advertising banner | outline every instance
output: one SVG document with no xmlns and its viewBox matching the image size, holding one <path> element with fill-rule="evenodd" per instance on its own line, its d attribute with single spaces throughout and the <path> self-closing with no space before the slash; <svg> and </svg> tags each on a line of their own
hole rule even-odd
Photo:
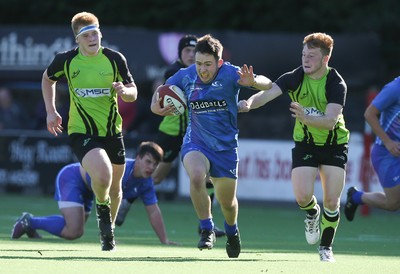
<svg viewBox="0 0 400 274">
<path fill-rule="evenodd" d="M 54 185 L 56 177 L 61 168 L 70 163 L 78 161 L 70 147 L 66 136 L 53 137 L 49 133 L 40 131 L 2 131 L 0 134 L 0 190 L 14 192 L 31 194 L 48 194 L 53 195 L 54 191 Z M 172 199 L 176 197 L 178 188 L 177 173 L 177 166 L 174 166 L 169 175 L 160 185 L 156 186 L 158 194 L 168 199 Z M 124 138 L 127 158 L 136 158 L 136 149 L 140 142 L 155 139 L 151 136 L 147 136 L 133 137 L 127 136 Z"/>
<path fill-rule="evenodd" d="M 250 140 L 242 138 L 239 142 L 239 175 L 237 191 L 238 199 L 258 201 L 282 201 L 295 202 L 291 180 L 291 150 L 294 145 L 292 141 Z M 346 171 L 346 183 L 345 190 L 352 185 L 362 189 L 360 178 L 363 171 L 361 163 L 363 152 L 363 146 L 362 139 L 359 134 L 352 134 L 351 140 L 349 146 L 349 157 Z M 181 165 L 179 175 L 179 195 L 189 197 L 189 191 L 190 183 L 186 172 Z M 315 184 L 315 194 L 319 201 L 322 199 L 322 188 L 320 179 L 317 177 Z M 371 190 L 381 190 L 380 185 L 374 173 L 371 182 Z M 342 195 L 343 202 L 347 195 Z"/>
<path fill-rule="evenodd" d="M 40 81 L 42 73 L 52 60 L 56 53 L 71 49 L 77 45 L 69 26 L 8 26 L 0 28 L 0 80 L 18 79 L 24 81 Z M 254 66 L 258 74 L 267 75 L 273 80 L 286 71 L 293 69 L 301 64 L 301 46 L 304 35 L 293 33 L 268 33 L 225 31 L 214 31 L 209 32 L 224 44 L 223 59 L 237 65 L 249 64 Z M 124 54 L 128 61 L 132 73 L 136 82 L 149 81 L 162 77 L 166 66 L 175 61 L 178 56 L 177 48 L 179 40 L 184 33 L 178 32 L 165 32 L 134 28 L 100 26 L 103 35 L 102 44 L 119 51 Z M 376 35 L 359 33 L 361 34 L 332 34 L 335 40 L 335 47 L 330 65 L 339 70 L 349 86 L 353 87 L 378 82 L 380 63 L 380 46 L 379 39 Z M 192 33 L 200 37 L 206 33 L 197 31 Z M 358 56 L 357 62 L 352 62 L 353 56 Z"/>
</svg>

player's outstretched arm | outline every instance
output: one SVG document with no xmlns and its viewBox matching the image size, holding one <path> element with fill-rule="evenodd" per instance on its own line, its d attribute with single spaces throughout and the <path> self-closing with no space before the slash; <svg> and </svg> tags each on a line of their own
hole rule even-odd
<svg viewBox="0 0 400 274">
<path fill-rule="evenodd" d="M 280 89 L 278 85 L 274 84 L 273 83 L 271 88 L 267 90 L 262 90 L 253 95 L 249 98 L 246 100 L 242 100 L 238 102 L 238 111 L 241 112 L 247 112 L 251 110 L 251 109 L 255 109 L 260 107 L 271 101 L 276 98 L 282 94 L 282 90 Z"/>
<path fill-rule="evenodd" d="M 160 241 L 162 244 L 171 245 L 178 245 L 178 243 L 170 241 L 168 239 L 163 219 L 160 208 L 159 209 L 158 204 L 154 204 L 152 205 L 146 206 L 146 210 L 151 224 Z"/>
<path fill-rule="evenodd" d="M 240 85 L 250 87 L 254 89 L 263 90 L 267 90 L 271 88 L 272 86 L 272 82 L 270 79 L 263 75 L 255 75 L 253 72 L 253 67 L 251 66 L 247 66 L 245 63 L 238 72 L 239 77 L 241 78 L 237 81 Z"/>
</svg>

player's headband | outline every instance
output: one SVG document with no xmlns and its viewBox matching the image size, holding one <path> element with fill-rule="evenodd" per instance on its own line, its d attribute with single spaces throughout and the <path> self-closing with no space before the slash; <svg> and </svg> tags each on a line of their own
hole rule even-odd
<svg viewBox="0 0 400 274">
<path fill-rule="evenodd" d="M 99 29 L 98 25 L 87 25 L 89 26 L 82 27 L 77 34 L 76 37 L 77 38 L 84 33 L 88 32 L 89 31 L 95 30 L 99 31 Z"/>
</svg>

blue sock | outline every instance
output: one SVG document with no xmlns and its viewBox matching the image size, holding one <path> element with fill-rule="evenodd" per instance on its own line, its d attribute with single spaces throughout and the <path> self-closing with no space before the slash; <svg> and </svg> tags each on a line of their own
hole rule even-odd
<svg viewBox="0 0 400 274">
<path fill-rule="evenodd" d="M 56 236 L 61 237 L 61 232 L 65 225 L 65 220 L 63 216 L 59 215 L 51 215 L 53 216 L 35 217 L 31 218 L 30 223 L 30 227 L 33 229 L 40 229 L 48 232 Z"/>
<path fill-rule="evenodd" d="M 225 231 L 227 235 L 232 236 L 234 236 L 237 232 L 237 224 L 232 225 L 232 226 L 227 224 L 225 220 L 224 225 Z"/>
<path fill-rule="evenodd" d="M 210 231 L 214 229 L 214 224 L 212 218 L 206 218 L 208 219 L 200 220 L 200 227 L 203 231 L 203 229 L 206 230 Z"/>
<path fill-rule="evenodd" d="M 364 192 L 362 191 L 358 191 L 354 193 L 352 197 L 353 201 L 357 204 L 359 205 L 363 204 L 362 200 L 361 198 Z"/>
</svg>

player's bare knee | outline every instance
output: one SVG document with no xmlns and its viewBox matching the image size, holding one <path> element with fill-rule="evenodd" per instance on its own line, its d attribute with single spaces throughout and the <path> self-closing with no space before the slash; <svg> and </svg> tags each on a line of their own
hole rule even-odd
<svg viewBox="0 0 400 274">
<path fill-rule="evenodd" d="M 199 190 L 203 188 L 204 186 L 205 188 L 205 183 L 204 176 L 191 176 L 190 180 L 191 186 L 192 187 L 193 187 L 197 190 Z"/>
<path fill-rule="evenodd" d="M 80 238 L 83 234 L 83 229 L 79 229 L 75 230 L 65 231 L 62 236 L 67 240 L 75 240 Z"/>
<path fill-rule="evenodd" d="M 387 204 L 387 208 L 385 208 L 389 211 L 394 211 L 392 212 L 399 210 L 400 208 L 400 199 L 399 201 L 389 202 Z"/>
<path fill-rule="evenodd" d="M 98 177 L 96 179 L 92 179 L 92 183 L 94 183 L 98 186 L 102 187 L 103 188 L 109 188 L 111 184 L 111 180 L 110 178 Z"/>
<path fill-rule="evenodd" d="M 311 199 L 310 197 L 303 196 L 301 197 L 296 197 L 296 201 L 299 206 L 301 207 L 305 207 L 309 204 Z"/>
<path fill-rule="evenodd" d="M 236 199 L 222 198 L 223 199 L 219 199 L 218 202 L 220 204 L 221 208 L 228 210 L 232 210 L 231 209 L 236 207 L 237 205 L 237 201 Z"/>
<path fill-rule="evenodd" d="M 206 181 L 206 176 L 204 172 L 201 170 L 192 170 L 190 173 L 190 179 L 191 181 L 195 181 L 202 182 L 204 185 Z"/>
<path fill-rule="evenodd" d="M 110 196 L 112 200 L 118 199 L 122 199 L 123 193 L 122 195 L 122 190 L 117 191 L 113 191 L 112 188 L 109 193 Z"/>
<path fill-rule="evenodd" d="M 329 211 L 333 211 L 332 212 L 337 210 L 338 209 L 340 204 L 340 200 L 337 198 L 330 199 L 328 198 L 324 201 L 323 205 L 325 209 L 326 207 Z"/>
<path fill-rule="evenodd" d="M 105 169 L 100 169 L 94 174 L 90 174 L 91 179 L 93 183 L 95 183 L 100 186 L 107 187 L 108 187 L 111 185 L 112 181 L 112 172 L 104 168 Z"/>
</svg>

